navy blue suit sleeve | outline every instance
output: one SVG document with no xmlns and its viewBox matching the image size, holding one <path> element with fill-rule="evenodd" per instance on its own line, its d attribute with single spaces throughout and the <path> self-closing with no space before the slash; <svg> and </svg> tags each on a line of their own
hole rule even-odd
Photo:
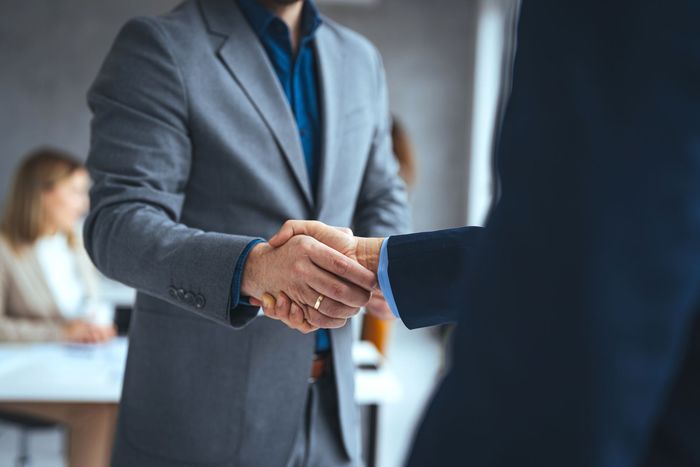
<svg viewBox="0 0 700 467">
<path fill-rule="evenodd" d="M 484 236 L 484 229 L 480 227 L 466 227 L 462 228 L 397 236 L 388 239 L 389 275 L 393 294 L 401 318 L 405 325 L 411 329 L 441 324 L 457 322 L 463 310 L 474 265 L 474 260 Z"/>
</svg>

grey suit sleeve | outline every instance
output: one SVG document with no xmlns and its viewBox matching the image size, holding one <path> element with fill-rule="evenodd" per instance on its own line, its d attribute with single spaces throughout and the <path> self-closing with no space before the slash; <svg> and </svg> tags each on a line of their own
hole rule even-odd
<svg viewBox="0 0 700 467">
<path fill-rule="evenodd" d="M 385 236 L 402 233 L 408 233 L 410 229 L 410 213 L 405 184 L 399 174 L 399 167 L 393 152 L 391 133 L 391 122 L 385 73 L 380 55 L 375 50 L 377 75 L 376 80 L 377 105 L 375 112 L 377 120 L 374 138 L 356 208 L 353 225 L 354 233 L 360 236 Z"/>
<path fill-rule="evenodd" d="M 91 127 L 91 147 L 87 165 L 94 182 L 91 194 L 92 208 L 84 229 L 86 249 L 95 264 L 104 274 L 139 290 L 234 327 L 242 326 L 255 317 L 258 308 L 236 307 L 238 296 L 231 297 L 231 281 L 238 258 L 252 238 L 199 230 L 180 223 L 180 216 L 185 197 L 184 193 L 192 163 L 191 148 L 187 125 L 188 105 L 185 87 L 163 31 L 154 18 L 138 18 L 128 22 L 120 32 L 87 97 L 93 116 Z"/>
</svg>

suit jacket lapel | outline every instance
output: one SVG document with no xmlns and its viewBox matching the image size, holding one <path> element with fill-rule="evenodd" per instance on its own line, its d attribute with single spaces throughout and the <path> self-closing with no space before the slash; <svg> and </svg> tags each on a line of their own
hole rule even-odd
<svg viewBox="0 0 700 467">
<path fill-rule="evenodd" d="M 318 30 L 315 41 L 316 45 L 316 52 L 323 132 L 322 141 L 318 194 L 315 215 L 319 216 L 326 200 L 333 196 L 334 178 L 339 161 L 338 146 L 338 137 L 339 125 L 342 114 L 343 91 L 344 87 L 342 83 L 344 59 L 341 48 L 337 44 L 336 39 L 323 24 Z"/>
<path fill-rule="evenodd" d="M 267 57 L 265 49 L 247 22 L 234 0 L 201 1 L 201 4 L 210 27 L 215 32 L 228 36 L 218 51 L 218 55 L 259 113 L 278 143 L 281 151 L 285 156 L 309 206 L 314 205 L 309 178 L 295 119 L 280 83 Z"/>
</svg>

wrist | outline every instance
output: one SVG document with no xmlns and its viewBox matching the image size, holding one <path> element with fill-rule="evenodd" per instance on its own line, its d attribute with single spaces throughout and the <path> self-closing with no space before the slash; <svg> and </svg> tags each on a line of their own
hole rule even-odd
<svg viewBox="0 0 700 467">
<path fill-rule="evenodd" d="M 377 272 L 379 264 L 379 258 L 382 245 L 385 239 L 383 238 L 358 238 L 357 259 L 360 265 L 375 273 Z"/>
<path fill-rule="evenodd" d="M 262 280 L 265 276 L 264 269 L 264 256 L 272 247 L 267 243 L 257 243 L 250 251 L 244 265 L 241 279 L 240 294 L 243 296 L 259 298 L 262 297 Z"/>
</svg>

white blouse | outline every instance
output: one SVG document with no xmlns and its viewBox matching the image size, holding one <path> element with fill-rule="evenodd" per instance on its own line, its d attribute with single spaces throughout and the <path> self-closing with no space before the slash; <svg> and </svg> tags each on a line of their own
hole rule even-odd
<svg viewBox="0 0 700 467">
<path fill-rule="evenodd" d="M 68 320 L 81 318 L 85 319 L 88 293 L 84 278 L 81 272 L 76 253 L 69 245 L 67 237 L 60 233 L 52 236 L 40 238 L 35 245 L 37 258 L 50 291 L 61 314 Z"/>
</svg>

